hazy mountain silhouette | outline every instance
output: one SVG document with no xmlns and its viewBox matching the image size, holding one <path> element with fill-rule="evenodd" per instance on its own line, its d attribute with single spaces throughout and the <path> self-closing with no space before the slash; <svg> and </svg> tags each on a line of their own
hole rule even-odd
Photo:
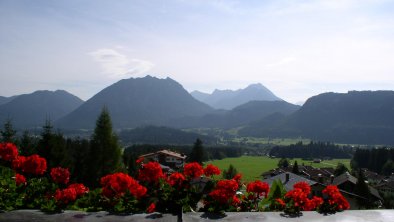
<svg viewBox="0 0 394 222">
<path fill-rule="evenodd" d="M 170 78 L 160 79 L 149 76 L 142 78 L 137 78 L 123 79 L 99 92 L 73 112 L 68 115 L 57 122 L 57 125 L 62 128 L 86 129 L 93 128 L 96 120 L 103 106 L 107 107 L 109 111 L 115 128 L 132 128 L 144 125 L 161 125 L 169 119 L 187 116 L 198 116 L 213 111 L 211 107 L 195 99 L 178 83 Z"/>
<path fill-rule="evenodd" d="M 11 101 L 18 96 L 14 96 L 8 97 L 0 96 L 0 105 L 2 105 L 7 103 Z"/>
<path fill-rule="evenodd" d="M 394 91 L 351 91 L 347 93 L 324 93 L 310 98 L 306 102 L 298 111 L 286 118 L 278 118 L 274 120 L 265 119 L 271 124 L 255 123 L 251 124 L 240 131 L 241 135 L 260 136 L 287 136 L 301 136 L 317 140 L 347 143 L 372 144 L 394 144 Z"/>
<path fill-rule="evenodd" d="M 279 113 L 283 115 L 288 115 L 296 111 L 301 107 L 288 103 L 284 101 L 251 101 L 247 103 L 239 106 L 229 111 L 220 110 L 213 113 L 207 114 L 201 117 L 190 118 L 190 117 L 171 121 L 174 127 L 189 128 L 203 127 L 212 128 L 231 128 L 241 126 L 252 122 L 257 121 L 267 116 L 275 113 Z"/>
<path fill-rule="evenodd" d="M 17 96 L 10 101 L 0 106 L 0 121 L 5 122 L 9 118 L 15 128 L 24 128 L 39 127 L 44 125 L 46 119 L 53 121 L 69 113 L 82 104 L 84 102 L 77 97 L 63 90 L 50 91 L 45 90 L 41 91 L 37 91 L 30 94 L 25 94 Z"/>
<path fill-rule="evenodd" d="M 258 101 L 278 101 L 283 100 L 273 94 L 270 90 L 263 86 L 263 85 L 259 83 L 257 84 L 252 84 L 245 88 L 233 91 L 234 90 L 219 90 L 217 89 L 211 94 L 195 91 L 191 92 L 191 95 L 195 98 L 217 109 L 223 109 L 230 110 L 240 105 L 244 104 L 248 102 L 257 100 Z"/>
</svg>

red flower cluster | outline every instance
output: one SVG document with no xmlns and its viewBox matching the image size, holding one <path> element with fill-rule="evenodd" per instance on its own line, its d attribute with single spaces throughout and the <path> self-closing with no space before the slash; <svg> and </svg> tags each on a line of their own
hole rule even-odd
<svg viewBox="0 0 394 222">
<path fill-rule="evenodd" d="M 302 190 L 302 192 L 307 193 L 305 194 L 309 195 L 311 191 L 311 189 L 310 185 L 306 182 L 302 182 L 304 181 L 300 182 L 299 182 L 293 185 L 294 188 L 298 188 Z"/>
<path fill-rule="evenodd" d="M 75 189 L 73 188 L 67 188 L 62 190 L 58 189 L 57 189 L 55 194 L 54 196 L 57 201 L 62 203 L 67 204 L 70 202 L 71 202 L 75 201 L 77 197 L 77 193 Z"/>
<path fill-rule="evenodd" d="M 221 173 L 221 172 L 219 168 L 211 164 L 208 164 L 206 168 L 204 170 L 204 174 L 209 177 L 213 175 L 220 175 Z"/>
<path fill-rule="evenodd" d="M 146 164 L 143 164 L 141 169 L 139 169 L 138 178 L 139 180 L 144 181 L 151 183 L 156 183 L 158 182 L 160 178 L 164 178 L 164 173 L 163 175 L 162 169 L 159 163 L 157 162 L 150 162 Z"/>
<path fill-rule="evenodd" d="M 170 175 L 168 179 L 168 183 L 172 186 L 181 186 L 186 179 L 184 175 L 180 173 L 176 172 Z"/>
<path fill-rule="evenodd" d="M 191 178 L 196 178 L 201 176 L 204 172 L 202 167 L 199 163 L 195 162 L 193 162 L 191 163 L 185 164 L 184 169 L 184 175 Z"/>
<path fill-rule="evenodd" d="M 15 177 L 15 181 L 17 186 L 19 186 L 21 184 L 26 184 L 26 178 L 22 175 L 17 173 Z"/>
<path fill-rule="evenodd" d="M 156 207 L 154 203 L 151 203 L 149 207 L 148 207 L 146 211 L 148 212 L 146 213 L 153 213 L 154 212 Z"/>
<path fill-rule="evenodd" d="M 21 170 L 23 169 L 23 165 L 26 160 L 26 157 L 24 156 L 16 156 L 18 157 L 14 159 L 12 163 L 12 168 L 15 170 Z"/>
<path fill-rule="evenodd" d="M 15 166 L 21 168 L 23 172 L 32 174 L 37 175 L 43 175 L 47 168 L 47 164 L 46 159 L 41 157 L 38 155 L 35 154 L 28 157 L 23 157 L 19 156 L 16 161 L 13 162 L 13 166 Z"/>
<path fill-rule="evenodd" d="M 89 188 L 86 187 L 82 184 L 74 183 L 76 184 L 70 184 L 68 187 L 68 188 L 73 189 L 75 189 L 77 197 L 83 196 L 84 194 L 89 192 Z"/>
<path fill-rule="evenodd" d="M 233 201 L 239 199 L 235 196 L 237 189 L 238 191 L 238 184 L 235 180 L 231 179 L 233 180 L 222 180 L 218 182 L 214 190 L 209 193 L 209 196 L 213 198 L 215 200 L 222 204 L 225 204 L 233 202 Z"/>
<path fill-rule="evenodd" d="M 302 210 L 308 211 L 316 209 L 323 201 L 320 197 L 313 197 L 313 199 L 309 199 L 308 196 L 311 190 L 311 189 L 308 183 L 304 182 L 300 182 L 293 185 L 294 189 L 289 191 L 285 195 L 285 202 L 288 202 L 293 201 L 293 204 L 295 208 Z"/>
<path fill-rule="evenodd" d="M 128 175 L 123 173 L 114 173 L 116 174 L 112 174 L 102 177 L 100 182 L 103 187 L 102 190 L 102 194 L 106 197 L 110 198 L 115 197 L 120 197 L 122 196 L 128 191 L 134 196 L 137 198 L 143 197 L 146 193 L 147 192 L 147 188 L 141 185 L 134 179 Z"/>
<path fill-rule="evenodd" d="M 136 160 L 136 164 L 138 165 L 142 163 L 143 163 L 144 159 L 144 157 L 141 157 Z"/>
<path fill-rule="evenodd" d="M 350 208 L 350 204 L 348 202 L 339 191 L 336 185 L 329 185 L 321 192 L 324 194 L 328 196 L 328 202 L 331 206 L 332 205 L 336 206 L 336 210 L 346 210 Z"/>
<path fill-rule="evenodd" d="M 234 176 L 233 180 L 237 181 L 238 184 L 240 184 L 242 178 L 242 174 L 238 173 Z"/>
<path fill-rule="evenodd" d="M 18 155 L 18 151 L 16 146 L 12 143 L 0 143 L 0 158 L 6 161 L 12 161 L 17 158 Z"/>
<path fill-rule="evenodd" d="M 89 189 L 82 184 L 71 184 L 67 188 L 60 190 L 61 189 L 57 189 L 55 194 L 54 196 L 57 202 L 64 203 L 62 204 L 67 204 L 74 201 L 79 197 L 83 196 L 84 194 L 89 192 Z"/>
<path fill-rule="evenodd" d="M 55 183 L 62 184 L 68 184 L 70 176 L 70 173 L 68 169 L 66 168 L 56 167 L 58 168 L 52 168 L 50 174 L 52 179 Z"/>
<path fill-rule="evenodd" d="M 264 193 L 265 198 L 267 197 L 269 190 L 269 184 L 258 180 L 252 182 L 247 185 L 247 192 L 252 192 L 257 194 L 256 198 L 259 198 Z"/>
</svg>

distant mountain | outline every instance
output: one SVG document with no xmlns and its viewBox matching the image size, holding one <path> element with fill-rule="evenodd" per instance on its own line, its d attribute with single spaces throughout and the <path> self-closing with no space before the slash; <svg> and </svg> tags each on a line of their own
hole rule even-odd
<svg viewBox="0 0 394 222">
<path fill-rule="evenodd" d="M 329 141 L 344 143 L 369 144 L 394 144 L 394 91 L 351 91 L 347 93 L 325 93 L 310 98 L 305 103 L 298 111 L 288 117 L 271 120 L 265 119 L 271 124 L 251 124 L 240 131 L 241 135 L 260 136 L 302 136 L 316 140 Z"/>
<path fill-rule="evenodd" d="M 230 110 L 238 106 L 254 100 L 261 101 L 278 101 L 283 100 L 273 94 L 272 92 L 261 84 L 252 84 L 244 89 L 240 89 L 235 91 L 231 90 L 220 90 L 216 89 L 212 94 L 203 93 L 198 91 L 193 91 L 191 94 L 193 97 L 217 109 L 223 109 Z"/>
<path fill-rule="evenodd" d="M 229 111 L 217 111 L 214 113 L 207 114 L 201 117 L 190 118 L 186 118 L 178 120 L 173 120 L 172 123 L 174 126 L 184 128 L 224 128 L 228 129 L 245 125 L 255 121 L 261 120 L 267 116 L 277 113 L 285 116 L 297 111 L 300 107 L 296 105 L 291 104 L 284 101 L 251 101 L 247 103 L 239 106 Z"/>
<path fill-rule="evenodd" d="M 11 101 L 18 96 L 5 97 L 1 96 L 0 97 L 0 105 L 6 104 L 7 103 Z"/>
<path fill-rule="evenodd" d="M 0 106 L 0 122 L 5 122 L 9 118 L 15 128 L 27 128 L 43 126 L 47 118 L 54 121 L 74 110 L 84 102 L 77 97 L 63 90 L 58 90 L 56 91 L 37 91 L 30 94 L 26 94 L 20 95 L 8 102 Z"/>
<path fill-rule="evenodd" d="M 145 127 L 139 127 L 135 129 L 129 130 L 123 130 L 119 133 L 119 137 L 123 144 L 170 144 L 183 145 L 187 144 L 188 145 L 193 144 L 196 140 L 198 138 L 205 142 L 203 144 L 212 144 L 216 142 L 216 139 L 212 137 L 190 132 L 184 132 L 184 131 L 166 127 L 147 126 Z"/>
<path fill-rule="evenodd" d="M 132 128 L 145 125 L 162 125 L 170 119 L 179 118 L 187 116 L 198 116 L 214 111 L 211 107 L 195 99 L 178 83 L 170 78 L 160 79 L 149 76 L 142 78 L 133 78 L 121 80 L 99 92 L 73 112 L 60 120 L 56 124 L 61 128 L 84 129 L 90 129 L 95 126 L 95 122 L 104 105 L 109 110 L 114 128 Z"/>
</svg>

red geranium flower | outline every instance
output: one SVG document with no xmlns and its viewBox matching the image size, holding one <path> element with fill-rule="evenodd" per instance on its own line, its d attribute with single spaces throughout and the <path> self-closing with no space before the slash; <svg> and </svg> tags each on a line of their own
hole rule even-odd
<svg viewBox="0 0 394 222">
<path fill-rule="evenodd" d="M 12 162 L 12 168 L 15 170 L 19 170 L 23 169 L 23 165 L 24 165 L 26 158 L 25 156 L 17 156 L 17 158 L 15 158 Z"/>
<path fill-rule="evenodd" d="M 159 163 L 157 162 L 150 162 L 148 163 L 143 165 L 141 169 L 139 169 L 138 178 L 139 180 L 148 182 L 149 183 L 156 183 L 158 182 L 160 178 L 164 178 L 164 173 L 163 175 L 162 169 Z"/>
<path fill-rule="evenodd" d="M 201 176 L 204 172 L 202 167 L 199 163 L 195 162 L 193 162 L 191 163 L 185 164 L 184 169 L 184 175 L 191 178 L 196 178 Z"/>
<path fill-rule="evenodd" d="M 78 197 L 79 197 L 89 192 L 89 188 L 86 187 L 82 184 L 74 183 L 76 184 L 71 184 L 67 187 L 70 188 L 75 189 L 77 196 Z"/>
<path fill-rule="evenodd" d="M 18 150 L 16 146 L 12 143 L 0 143 L 0 158 L 6 161 L 11 161 L 17 158 L 18 154 Z"/>
<path fill-rule="evenodd" d="M 204 174 L 209 177 L 209 176 L 216 175 L 220 175 L 221 173 L 220 169 L 218 167 L 211 164 L 208 164 L 206 168 L 204 170 Z"/>
<path fill-rule="evenodd" d="M 214 190 L 209 193 L 209 197 L 210 196 L 215 200 L 222 204 L 226 204 L 234 200 L 233 196 L 234 197 L 238 188 L 238 183 L 234 180 L 222 180 L 218 182 Z"/>
<path fill-rule="evenodd" d="M 108 175 L 101 178 L 101 185 L 103 186 L 102 190 L 102 194 L 106 197 L 110 198 L 114 197 L 118 197 L 122 196 L 128 191 L 134 196 L 138 199 L 146 194 L 147 190 L 144 186 L 142 186 L 134 179 L 128 175 L 123 173 L 117 173 L 109 175 Z"/>
<path fill-rule="evenodd" d="M 66 168 L 56 167 L 58 168 L 52 168 L 50 174 L 52 179 L 55 183 L 62 184 L 67 184 L 69 182 L 70 174 L 69 170 Z"/>
<path fill-rule="evenodd" d="M 311 190 L 311 188 L 309 184 L 303 181 L 301 182 L 299 182 L 293 185 L 293 188 L 298 188 L 302 190 L 302 191 L 308 195 L 310 194 Z"/>
<path fill-rule="evenodd" d="M 238 173 L 234 176 L 234 178 L 233 179 L 239 183 L 240 183 L 242 178 L 242 174 Z"/>
<path fill-rule="evenodd" d="M 45 172 L 47 168 L 47 164 L 46 160 L 38 155 L 34 154 L 26 158 L 26 160 L 24 161 L 22 170 L 23 172 L 32 174 L 37 175 L 41 175 Z"/>
<path fill-rule="evenodd" d="M 137 165 L 141 164 L 144 160 L 144 157 L 141 157 L 137 159 L 136 162 Z"/>
<path fill-rule="evenodd" d="M 54 194 L 55 199 L 59 202 L 61 202 L 65 204 L 75 201 L 77 197 L 77 193 L 75 189 L 73 188 L 67 188 L 62 190 L 58 189 L 57 188 L 55 195 Z"/>
<path fill-rule="evenodd" d="M 19 186 L 21 184 L 26 184 L 26 178 L 22 175 L 17 173 L 15 177 L 15 181 L 17 186 Z"/>
<path fill-rule="evenodd" d="M 264 192 L 264 196 L 267 197 L 269 191 L 269 187 L 268 183 L 263 182 L 258 180 L 252 182 L 247 185 L 247 192 L 252 192 L 257 194 L 257 198 L 261 196 Z"/>
<path fill-rule="evenodd" d="M 154 203 L 151 203 L 149 207 L 147 209 L 147 213 L 153 213 L 155 211 L 155 207 L 156 207 Z"/>
<path fill-rule="evenodd" d="M 328 185 L 322 192 L 322 193 L 327 195 L 328 197 L 328 203 L 331 205 L 336 205 L 336 210 L 346 210 L 350 208 L 350 204 L 348 202 L 343 196 L 335 185 Z"/>
<path fill-rule="evenodd" d="M 180 173 L 176 172 L 170 175 L 168 179 L 168 183 L 172 186 L 181 186 L 182 184 L 186 179 L 184 175 Z"/>
</svg>

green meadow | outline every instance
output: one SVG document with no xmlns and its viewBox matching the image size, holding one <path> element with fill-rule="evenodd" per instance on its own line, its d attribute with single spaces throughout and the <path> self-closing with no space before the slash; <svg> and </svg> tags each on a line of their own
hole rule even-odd
<svg viewBox="0 0 394 222">
<path fill-rule="evenodd" d="M 235 158 L 227 158 L 220 160 L 209 161 L 205 164 L 211 163 L 219 167 L 222 171 L 228 168 L 229 165 L 231 164 L 236 168 L 239 173 L 242 173 L 244 181 L 252 181 L 256 180 L 261 179 L 261 175 L 262 173 L 271 169 L 277 168 L 277 164 L 280 158 L 270 158 L 266 156 L 242 156 Z M 331 167 L 335 168 L 339 162 L 344 164 L 350 170 L 350 159 L 339 159 L 325 160 L 320 163 L 313 163 L 312 161 L 308 161 L 297 158 L 292 159 L 288 159 L 292 165 L 296 159 L 299 165 L 310 165 L 317 168 L 324 167 Z"/>
</svg>

